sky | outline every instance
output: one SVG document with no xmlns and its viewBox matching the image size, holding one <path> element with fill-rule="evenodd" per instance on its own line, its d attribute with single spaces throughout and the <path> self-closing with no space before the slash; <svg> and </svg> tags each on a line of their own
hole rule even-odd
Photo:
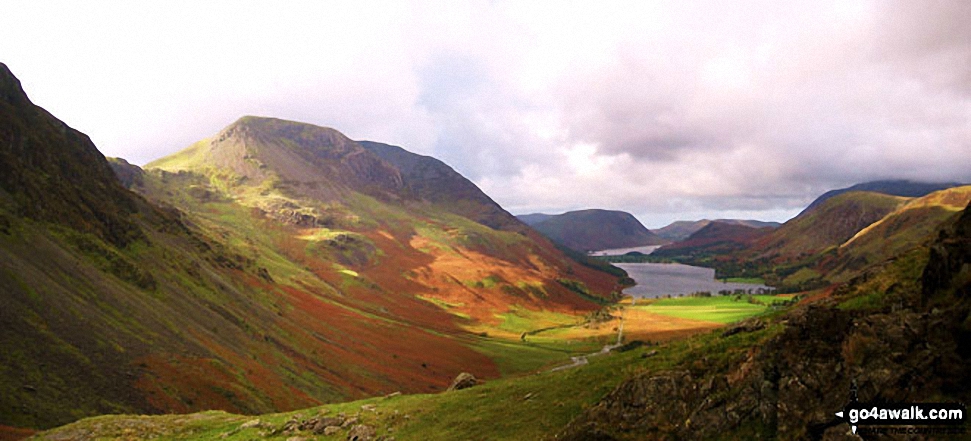
<svg viewBox="0 0 971 441">
<path fill-rule="evenodd" d="M 739 218 L 786 221 L 827 190 L 878 179 L 971 182 L 971 10 L 971 1 L 922 1 L 544 1 L 342 2 L 320 1 L 0 1 L 0 59 L 17 75 L 32 101 L 91 137 L 102 153 L 142 165 L 212 135 L 244 115 L 270 116 L 335 128 L 354 139 L 380 141 L 444 160 L 513 214 L 599 208 L 629 211 L 652 229 L 680 219 Z"/>
</svg>

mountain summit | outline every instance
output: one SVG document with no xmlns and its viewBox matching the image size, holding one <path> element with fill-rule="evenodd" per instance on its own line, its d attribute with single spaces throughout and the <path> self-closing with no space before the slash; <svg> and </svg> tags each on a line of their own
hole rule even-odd
<svg viewBox="0 0 971 441">
<path fill-rule="evenodd" d="M 174 155 L 150 163 L 145 167 L 162 169 L 170 172 L 220 170 L 239 183 L 246 181 L 251 185 L 278 183 L 302 195 L 322 200 L 335 200 L 353 190 L 381 198 L 400 198 L 403 187 L 402 177 L 397 169 L 334 129 L 272 118 L 246 116 L 228 126 L 212 138 L 201 141 Z"/>
</svg>

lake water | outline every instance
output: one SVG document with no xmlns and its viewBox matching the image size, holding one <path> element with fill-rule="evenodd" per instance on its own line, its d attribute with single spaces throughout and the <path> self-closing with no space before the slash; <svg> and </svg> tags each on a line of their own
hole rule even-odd
<svg viewBox="0 0 971 441">
<path fill-rule="evenodd" d="M 752 290 L 752 293 L 757 293 L 759 288 L 767 290 L 772 288 L 759 284 L 733 283 L 724 283 L 714 279 L 715 273 L 714 269 L 677 264 L 645 263 L 617 263 L 613 265 L 624 269 L 636 281 L 638 285 L 624 289 L 624 293 L 630 296 L 652 298 L 668 295 L 688 294 L 701 291 L 707 291 L 716 296 L 719 291 L 726 290 L 733 291 L 737 289 Z"/>
<path fill-rule="evenodd" d="M 626 248 L 613 249 L 594 251 L 592 251 L 588 254 L 591 256 L 616 256 L 623 255 L 629 252 L 636 251 L 645 254 L 650 254 L 657 249 L 660 248 L 660 245 L 654 245 L 652 246 L 646 246 Z"/>
</svg>

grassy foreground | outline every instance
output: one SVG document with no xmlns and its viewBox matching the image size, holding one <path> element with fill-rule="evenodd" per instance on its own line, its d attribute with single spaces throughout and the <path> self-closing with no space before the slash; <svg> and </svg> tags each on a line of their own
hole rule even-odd
<svg viewBox="0 0 971 441">
<path fill-rule="evenodd" d="M 397 440 L 458 439 L 492 440 L 519 439 L 543 439 L 558 431 L 583 410 L 594 404 L 624 379 L 639 372 L 663 370 L 694 362 L 704 355 L 715 364 L 743 356 L 748 345 L 777 331 L 774 326 L 758 332 L 722 337 L 717 331 L 682 340 L 589 358 L 589 364 L 572 369 L 492 381 L 467 389 L 437 394 L 397 395 L 323 406 L 292 412 L 264 415 L 258 417 L 235 415 L 223 412 L 205 412 L 187 415 L 143 416 L 108 416 L 91 418 L 37 435 L 39 439 L 90 439 L 129 440 L 150 438 L 164 440 L 215 439 L 238 440 L 265 439 L 269 440 L 308 439 L 330 440 L 346 439 L 355 426 L 366 425 L 377 436 L 393 437 Z M 317 434 L 310 428 L 301 431 L 299 427 L 328 417 L 337 417 L 352 423 L 330 435 Z"/>
<path fill-rule="evenodd" d="M 722 337 L 720 331 L 706 332 L 691 337 L 625 351 L 587 357 L 589 364 L 553 372 L 551 366 L 566 364 L 569 356 L 594 353 L 602 342 L 605 327 L 586 327 L 577 324 L 575 329 L 543 335 L 531 335 L 526 341 L 493 337 L 481 337 L 475 341 L 475 348 L 496 361 L 506 377 L 467 389 L 436 394 L 392 395 L 305 409 L 300 411 L 254 416 L 246 416 L 214 411 L 183 415 L 145 416 L 106 416 L 85 419 L 38 435 L 37 439 L 83 439 L 130 440 L 150 438 L 163 440 L 218 439 L 234 440 L 347 439 L 352 433 L 369 433 L 376 439 L 392 437 L 396 440 L 455 439 L 543 439 L 557 432 L 586 408 L 595 404 L 624 379 L 639 372 L 663 370 L 695 363 L 704 356 L 713 363 L 726 363 L 731 359 L 743 356 L 748 345 L 776 331 L 774 326 L 758 332 Z M 730 297 L 661 299 L 624 307 L 641 314 L 624 314 L 627 320 L 661 320 L 667 315 L 688 317 L 684 324 L 703 320 L 722 323 L 764 313 L 773 299 L 766 295 L 761 304 L 735 300 Z M 559 335 L 577 336 L 584 328 L 588 333 L 585 339 L 563 339 Z M 344 427 L 333 426 L 325 435 L 323 424 L 339 424 Z"/>
</svg>

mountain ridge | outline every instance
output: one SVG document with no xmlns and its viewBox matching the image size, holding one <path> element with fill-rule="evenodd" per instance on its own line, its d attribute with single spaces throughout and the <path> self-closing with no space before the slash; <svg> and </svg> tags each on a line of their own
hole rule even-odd
<svg viewBox="0 0 971 441">
<path fill-rule="evenodd" d="M 938 183 L 913 181 L 904 179 L 897 179 L 893 180 L 884 180 L 872 181 L 856 184 L 845 188 L 830 190 L 821 195 L 802 211 L 803 213 L 818 206 L 827 200 L 831 198 L 847 192 L 858 191 L 866 191 L 894 196 L 909 197 L 922 197 L 937 191 L 960 186 L 967 185 L 956 182 L 942 182 Z"/>
<path fill-rule="evenodd" d="M 397 167 L 402 177 L 403 184 L 414 198 L 443 206 L 448 210 L 476 221 L 495 229 L 504 229 L 512 231 L 525 231 L 523 224 L 496 203 L 473 183 L 443 162 L 433 157 L 420 155 L 410 152 L 401 147 L 372 141 L 357 141 L 360 145 L 380 158 Z"/>
</svg>

